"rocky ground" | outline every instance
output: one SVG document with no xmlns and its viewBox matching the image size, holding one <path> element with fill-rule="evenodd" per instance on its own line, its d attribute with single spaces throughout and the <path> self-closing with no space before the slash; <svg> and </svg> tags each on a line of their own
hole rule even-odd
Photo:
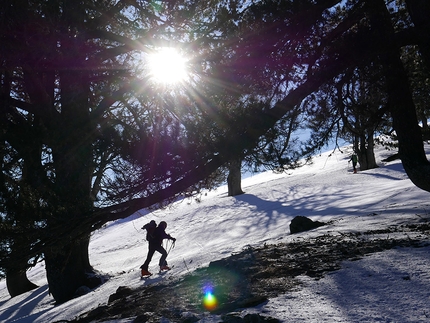
<svg viewBox="0 0 430 323">
<path fill-rule="evenodd" d="M 300 284 L 296 277 L 300 275 L 307 275 L 316 279 L 323 277 L 327 272 L 339 269 L 343 260 L 358 260 L 366 255 L 396 247 L 420 247 L 430 244 L 430 222 L 388 227 L 384 230 L 379 230 L 345 234 L 339 233 L 331 233 L 308 239 L 302 239 L 298 242 L 282 243 L 248 248 L 227 258 L 212 262 L 207 268 L 201 268 L 187 275 L 177 279 L 173 276 L 158 283 L 135 289 L 120 286 L 116 293 L 110 296 L 108 303 L 76 318 L 73 322 L 100 322 L 124 318 L 134 318 L 134 322 L 159 322 L 163 316 L 173 322 L 195 322 L 202 318 L 207 310 L 202 305 L 203 293 L 201 286 L 211 287 L 219 302 L 213 312 L 221 316 L 220 322 L 279 322 L 276 318 L 265 317 L 255 314 L 240 317 L 236 311 L 241 308 L 253 307 L 264 302 L 273 297 L 300 288 Z"/>
</svg>

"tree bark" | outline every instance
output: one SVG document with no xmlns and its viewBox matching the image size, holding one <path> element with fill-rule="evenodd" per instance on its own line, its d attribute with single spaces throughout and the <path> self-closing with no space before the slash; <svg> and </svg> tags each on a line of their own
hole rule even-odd
<svg viewBox="0 0 430 323">
<path fill-rule="evenodd" d="M 94 131 L 89 115 L 88 98 L 88 92 L 89 84 L 87 72 L 79 70 L 67 70 L 60 72 L 61 90 L 61 114 L 53 131 L 56 135 L 52 144 L 53 158 L 56 175 L 54 186 L 55 194 L 61 204 L 54 210 L 52 218 L 47 221 L 58 243 L 44 251 L 47 277 L 50 291 L 57 303 L 62 303 L 74 297 L 77 289 L 82 286 L 95 287 L 89 279 L 94 273 L 89 260 L 88 248 L 90 235 L 78 230 L 77 237 L 71 235 L 72 229 L 71 222 L 84 223 L 87 218 L 92 211 L 93 206 L 91 190 L 92 160 L 92 135 Z M 55 227 L 68 230 L 64 235 L 54 231 Z M 70 47 L 70 53 L 75 52 L 78 46 Z"/>
<path fill-rule="evenodd" d="M 6 285 L 9 293 L 11 297 L 14 297 L 27 292 L 34 289 L 38 287 L 38 286 L 30 281 L 26 275 L 26 271 L 28 267 L 27 261 L 21 261 L 14 259 L 13 263 L 13 267 L 6 269 Z M 13 252 L 10 256 L 13 257 Z"/>
<path fill-rule="evenodd" d="M 38 286 L 30 281 L 27 276 L 25 270 L 14 270 L 14 271 L 6 273 L 6 283 L 8 291 L 11 297 L 14 297 L 22 294 L 32 290 L 38 287 Z"/>
<path fill-rule="evenodd" d="M 419 41 L 419 47 L 423 58 L 426 65 L 427 70 L 430 71 L 430 12 L 430 1 L 426 0 L 405 0 L 407 8 L 416 29 L 416 33 L 418 37 Z"/>
<path fill-rule="evenodd" d="M 378 168 L 374 152 L 374 140 L 373 136 L 374 134 L 373 129 L 368 129 L 367 133 L 367 137 L 366 154 L 367 169 L 371 169 Z"/>
<path fill-rule="evenodd" d="M 360 170 L 362 171 L 370 169 L 377 168 L 378 166 L 375 159 L 374 150 L 373 131 L 370 127 L 366 132 L 367 133 L 356 137 L 359 142 L 355 149 L 356 153 L 357 151 L 358 161 L 360 165 Z"/>
<path fill-rule="evenodd" d="M 69 300 L 75 296 L 78 288 L 85 285 L 89 288 L 95 288 L 102 281 L 93 278 L 95 273 L 89 262 L 88 252 L 89 238 L 89 234 L 87 237 L 74 241 L 69 242 L 63 246 L 56 248 L 52 248 L 46 252 L 45 259 L 47 276 L 50 292 L 58 304 Z"/>
<path fill-rule="evenodd" d="M 240 195 L 244 193 L 241 188 L 241 160 L 242 162 L 241 158 L 230 161 L 229 169 L 229 173 L 227 178 L 228 190 L 228 196 L 233 196 Z"/>
</svg>

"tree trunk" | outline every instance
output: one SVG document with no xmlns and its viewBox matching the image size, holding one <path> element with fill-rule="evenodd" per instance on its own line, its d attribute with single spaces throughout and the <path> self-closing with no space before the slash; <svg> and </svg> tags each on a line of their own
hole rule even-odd
<svg viewBox="0 0 430 323">
<path fill-rule="evenodd" d="M 380 167 L 377 165 L 375 156 L 374 151 L 374 141 L 373 137 L 374 133 L 372 129 L 368 129 L 367 136 L 366 158 L 367 164 L 367 169 L 372 169 Z"/>
<path fill-rule="evenodd" d="M 11 297 L 14 297 L 21 294 L 25 293 L 38 287 L 38 286 L 33 283 L 27 278 L 26 271 L 28 267 L 27 261 L 19 261 L 15 259 L 13 262 L 13 267 L 6 269 L 6 285 L 9 293 Z"/>
<path fill-rule="evenodd" d="M 357 136 L 358 138 L 359 143 L 358 144 L 358 150 L 356 150 L 357 156 L 358 158 L 359 168 L 362 172 L 363 171 L 368 169 L 367 163 L 366 152 L 366 138 L 364 134 L 359 135 L 361 136 Z"/>
<path fill-rule="evenodd" d="M 430 1 L 426 0 L 406 0 L 406 4 L 410 15 L 417 31 L 416 33 L 419 39 L 419 47 L 424 63 L 425 69 L 428 74 L 430 71 L 430 22 L 429 18 L 430 14 Z M 420 115 L 423 131 L 423 140 L 430 140 L 430 132 L 429 127 L 427 123 L 427 118 L 423 112 Z"/>
<path fill-rule="evenodd" d="M 229 173 L 227 178 L 228 190 L 228 196 L 234 196 L 239 195 L 244 193 L 241 188 L 241 159 L 238 159 L 231 161 L 229 167 Z"/>
<path fill-rule="evenodd" d="M 430 1 L 426 0 L 406 0 L 407 9 L 411 17 L 413 23 L 417 31 L 416 34 L 419 39 L 419 45 L 420 51 L 425 63 L 426 67 L 429 72 L 430 68 L 430 19 L 429 21 L 430 13 Z"/>
<path fill-rule="evenodd" d="M 359 168 L 362 171 L 370 169 L 377 168 L 378 167 L 374 153 L 374 143 L 373 136 L 374 132 L 372 126 L 363 133 L 354 136 L 354 142 L 353 147 L 354 151 L 357 155 L 358 158 Z"/>
<path fill-rule="evenodd" d="M 15 270 L 11 272 L 8 271 L 6 274 L 6 283 L 8 291 L 11 297 L 14 297 L 22 294 L 32 290 L 38 287 L 37 285 L 33 283 L 27 278 L 26 271 L 24 270 Z"/>
<path fill-rule="evenodd" d="M 30 249 L 30 244 L 25 234 L 21 234 L 14 237 L 13 242 L 10 246 L 10 250 L 11 250 L 7 264 L 9 265 L 5 266 L 6 278 L 6 285 L 11 298 L 21 294 L 25 293 L 38 287 L 27 278 L 26 272 L 29 267 L 28 260 L 24 255 L 26 250 Z"/>
<path fill-rule="evenodd" d="M 58 248 L 49 250 L 45 254 L 45 260 L 47 276 L 50 292 L 58 304 L 69 300 L 75 296 L 78 288 L 84 286 L 92 289 L 102 282 L 98 279 L 94 279 L 94 271 L 89 262 L 88 250 L 89 240 L 89 236 L 79 240 L 70 242 Z"/>
<path fill-rule="evenodd" d="M 48 223 L 50 228 L 59 228 L 63 230 L 86 219 L 93 210 L 93 204 L 91 190 L 91 184 L 93 169 L 93 146 L 95 129 L 90 116 L 89 95 L 90 82 L 89 73 L 86 68 L 85 55 L 79 48 L 86 41 L 79 36 L 72 36 L 61 43 L 61 49 L 65 60 L 69 60 L 74 62 L 73 68 L 69 68 L 59 71 L 59 78 L 61 86 L 61 114 L 57 116 L 57 121 L 51 132 L 55 136 L 52 141 L 52 150 L 55 173 L 54 189 L 61 206 L 53 212 L 53 216 Z M 92 288 L 101 283 L 98 279 L 93 283 L 89 278 L 95 273 L 90 264 L 88 250 L 90 235 L 79 232 L 79 239 L 72 238 L 58 232 L 54 238 L 59 239 L 59 245 L 45 251 L 45 258 L 47 277 L 50 291 L 57 303 L 62 303 L 74 297 L 78 288 L 85 286 Z M 68 6 L 65 10 L 65 17 L 74 23 L 78 23 L 73 16 L 81 13 Z"/>
<path fill-rule="evenodd" d="M 390 45 L 385 49 L 385 54 L 381 56 L 383 63 L 384 73 L 386 77 L 390 111 L 393 119 L 393 127 L 397 134 L 399 146 L 399 154 L 404 168 L 408 176 L 417 187 L 430 192 L 430 164 L 426 157 L 424 149 L 421 131 L 419 126 L 416 112 L 409 86 L 407 74 L 400 58 L 400 53 L 394 40 L 394 31 L 391 25 L 390 16 L 383 0 L 376 1 L 372 0 L 367 3 L 377 6 L 377 11 L 372 12 L 382 13 L 372 17 L 375 28 L 378 32 L 383 32 L 385 37 Z"/>
<path fill-rule="evenodd" d="M 359 137 L 360 142 L 358 154 L 358 158 L 360 166 L 360 171 L 376 168 L 378 167 L 375 157 L 374 152 L 373 130 L 370 127 L 366 132 L 366 134 Z"/>
</svg>

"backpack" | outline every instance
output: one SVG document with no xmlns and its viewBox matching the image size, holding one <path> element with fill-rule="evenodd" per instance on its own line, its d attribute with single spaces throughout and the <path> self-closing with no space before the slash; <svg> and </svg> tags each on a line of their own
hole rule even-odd
<svg viewBox="0 0 430 323">
<path fill-rule="evenodd" d="M 146 229 L 147 232 L 146 236 L 146 240 L 149 241 L 153 241 L 155 238 L 155 230 L 157 226 L 155 221 L 153 220 L 151 220 L 151 221 L 143 226 L 142 229 Z"/>
</svg>

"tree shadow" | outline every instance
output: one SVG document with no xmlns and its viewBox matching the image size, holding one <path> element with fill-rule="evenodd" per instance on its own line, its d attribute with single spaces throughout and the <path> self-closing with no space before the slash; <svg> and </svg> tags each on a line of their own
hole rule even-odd
<svg viewBox="0 0 430 323">
<path fill-rule="evenodd" d="M 285 226 L 285 232 L 289 234 L 289 223 L 294 217 L 300 215 L 324 222 L 324 217 L 336 214 L 352 215 L 357 213 L 357 209 L 346 205 L 344 207 L 332 206 L 341 204 L 338 201 L 349 197 L 345 193 L 339 192 L 336 194 L 332 194 L 323 189 L 319 192 L 315 192 L 315 188 L 309 196 L 297 197 L 300 195 L 296 187 L 291 187 L 289 191 L 284 194 L 286 198 L 274 200 L 264 199 L 255 195 L 246 193 L 234 197 L 235 201 L 235 206 L 238 211 L 241 208 L 252 208 L 252 211 L 255 212 L 255 217 L 248 218 L 248 232 L 252 232 L 252 227 L 264 228 L 268 233 L 274 226 L 281 225 Z"/>
<path fill-rule="evenodd" d="M 408 176 L 407 176 L 403 167 L 402 164 L 392 164 L 390 165 L 386 165 L 382 167 L 383 171 L 389 171 L 390 175 L 382 173 L 383 172 L 374 173 L 366 171 L 360 172 L 361 175 L 365 175 L 380 178 L 392 180 L 401 180 L 408 179 Z"/>
<path fill-rule="evenodd" d="M 14 318 L 17 318 L 25 316 L 31 321 L 30 318 L 32 315 L 28 316 L 27 313 L 31 313 L 32 310 L 35 309 L 42 299 L 47 296 L 48 290 L 48 286 L 46 285 L 38 288 L 27 294 L 19 303 L 11 302 L 11 307 L 7 307 L 7 303 L 12 300 L 12 298 L 0 304 L 1 306 L 5 305 L 7 308 L 0 315 L 0 322 L 14 321 Z M 52 308 L 48 308 L 43 311 L 34 314 L 35 317 L 39 317 L 43 313 L 48 311 Z M 22 297 L 22 295 L 18 295 L 20 296 L 15 297 Z"/>
<path fill-rule="evenodd" d="M 325 293 L 319 291 L 320 295 L 329 300 L 333 307 L 341 310 L 344 317 L 349 317 L 349 322 L 360 321 L 366 318 L 375 321 L 385 321 L 408 322 L 425 320 L 422 316 L 430 317 L 430 311 L 426 310 L 428 306 L 428 291 L 430 287 L 430 281 L 425 264 L 430 264 L 429 248 L 415 248 L 411 250 L 407 248 L 401 248 L 388 251 L 391 255 L 384 257 L 373 255 L 360 261 L 346 262 L 342 266 L 348 268 L 329 277 L 335 287 L 327 288 Z M 410 266 L 411 262 L 419 264 L 416 268 Z"/>
</svg>

